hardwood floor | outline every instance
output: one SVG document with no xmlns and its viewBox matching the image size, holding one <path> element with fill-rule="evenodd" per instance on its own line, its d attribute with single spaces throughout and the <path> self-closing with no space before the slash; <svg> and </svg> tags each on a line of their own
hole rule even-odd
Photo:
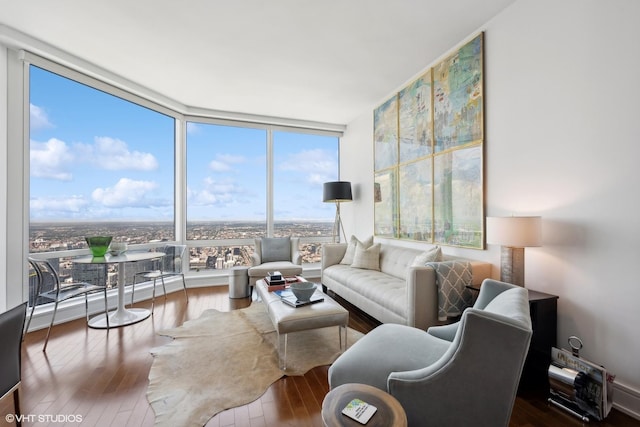
<svg viewBox="0 0 640 427">
<path fill-rule="evenodd" d="M 146 399 L 147 379 L 152 360 L 149 350 L 170 342 L 169 338 L 158 335 L 158 331 L 180 325 L 187 320 L 199 317 L 202 311 L 211 308 L 223 311 L 245 307 L 251 303 L 249 299 L 229 300 L 226 286 L 206 288 L 189 289 L 189 304 L 185 303 L 183 292 L 170 293 L 165 303 L 161 298 L 157 300 L 154 316 L 137 324 L 108 331 L 87 328 L 83 319 L 56 326 L 52 331 L 47 353 L 41 352 L 46 330 L 28 333 L 24 340 L 21 400 L 22 413 L 30 418 L 23 425 L 32 426 L 150 426 L 154 424 L 154 414 Z M 328 392 L 327 377 L 328 366 L 315 368 L 302 377 L 285 377 L 273 384 L 261 398 L 251 404 L 222 412 L 209 421 L 208 426 L 321 426 L 320 409 L 324 395 Z M 579 421 L 547 405 L 544 393 L 531 393 L 517 397 L 510 425 L 514 427 L 547 426 L 581 426 Z M 640 426 L 640 422 L 614 410 L 605 422 L 592 422 L 591 425 L 610 427 Z M 365 333 L 376 326 L 376 322 L 351 309 L 350 327 Z M 9 397 L 0 403 L 0 414 L 13 414 L 13 400 Z M 150 307 L 150 301 L 136 304 L 140 307 Z M 0 425 L 10 425 L 3 415 Z"/>
</svg>

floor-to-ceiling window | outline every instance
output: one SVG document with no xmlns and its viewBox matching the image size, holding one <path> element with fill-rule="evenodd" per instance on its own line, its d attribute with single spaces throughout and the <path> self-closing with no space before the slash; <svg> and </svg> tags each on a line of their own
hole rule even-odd
<svg viewBox="0 0 640 427">
<path fill-rule="evenodd" d="M 187 181 L 187 239 L 194 242 L 190 245 L 190 269 L 197 270 L 227 269 L 236 265 L 249 265 L 253 242 L 248 240 L 266 234 L 265 206 L 267 199 L 265 183 L 266 175 L 266 129 L 222 125 L 216 124 L 187 122 L 187 153 L 186 157 Z M 209 241 L 205 246 L 199 245 L 199 241 Z"/>
<path fill-rule="evenodd" d="M 292 130 L 288 131 L 277 130 L 273 132 L 273 213 L 274 223 L 273 236 L 281 236 L 294 235 L 302 238 L 301 248 L 303 263 L 311 263 L 320 262 L 321 254 L 321 243 L 332 236 L 333 221 L 335 213 L 335 205 L 322 202 L 323 183 L 338 180 L 338 138 L 330 135 L 306 133 Z"/>
<path fill-rule="evenodd" d="M 29 253 L 45 253 L 56 267 L 62 280 L 108 281 L 109 285 L 115 285 L 116 272 L 97 267 L 88 272 L 86 267 L 76 266 L 68 260 L 74 250 L 86 248 L 85 236 L 110 235 L 113 239 L 133 245 L 175 240 L 174 212 L 175 208 L 175 118 L 31 64 L 29 68 L 29 103 L 30 115 L 29 208 L 30 214 Z M 34 290 L 31 282 L 29 294 L 32 303 Z"/>
<path fill-rule="evenodd" d="M 86 75 L 41 58 L 27 65 L 25 103 L 29 105 L 29 152 L 27 186 L 29 193 L 29 254 L 52 261 L 63 281 L 79 280 L 116 284 L 116 271 L 97 268 L 91 271 L 73 264 L 71 258 L 86 252 L 85 236 L 112 235 L 115 241 L 127 242 L 132 250 L 161 246 L 163 241 L 179 241 L 188 243 L 190 272 L 224 270 L 237 265 L 249 265 L 255 237 L 288 235 L 300 237 L 304 263 L 319 263 L 321 244 L 331 240 L 334 205 L 322 203 L 322 182 L 338 179 L 339 131 L 209 118 L 187 119 L 180 113 Z M 137 263 L 127 270 L 128 275 L 150 266 Z M 34 279 L 29 280 L 29 300 L 33 303 Z"/>
<path fill-rule="evenodd" d="M 191 251 L 190 266 L 192 270 L 226 269 L 239 265 L 249 265 L 255 237 L 270 236 L 300 236 L 304 264 L 319 262 L 321 243 L 331 237 L 334 208 L 322 203 L 322 186 L 325 181 L 336 180 L 338 175 L 338 151 L 339 137 L 333 134 L 246 124 L 213 123 L 190 121 L 187 126 L 187 237 Z"/>
</svg>

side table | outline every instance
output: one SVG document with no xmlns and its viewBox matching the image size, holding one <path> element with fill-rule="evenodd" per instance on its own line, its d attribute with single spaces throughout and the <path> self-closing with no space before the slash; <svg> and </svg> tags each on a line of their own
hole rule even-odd
<svg viewBox="0 0 640 427">
<path fill-rule="evenodd" d="M 386 427 L 390 426 L 399 427 L 407 427 L 407 421 L 406 415 L 398 400 L 389 394 L 375 387 L 363 384 L 343 384 L 330 391 L 325 397 L 322 404 L 322 418 L 324 427 L 349 426 L 361 426 L 363 425 L 341 413 L 343 408 L 352 400 L 358 398 L 376 407 L 377 411 L 367 423 L 366 427 Z"/>
<path fill-rule="evenodd" d="M 558 296 L 532 290 L 528 288 L 529 294 L 529 299 L 530 311 L 533 333 L 531 340 L 520 383 L 520 389 L 543 388 L 548 388 L 548 371 L 551 360 L 551 348 L 557 345 L 557 304 Z"/>
</svg>

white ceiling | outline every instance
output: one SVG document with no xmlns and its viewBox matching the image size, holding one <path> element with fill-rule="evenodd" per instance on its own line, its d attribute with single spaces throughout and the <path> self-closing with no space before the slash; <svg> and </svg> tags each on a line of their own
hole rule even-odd
<svg viewBox="0 0 640 427">
<path fill-rule="evenodd" d="M 190 0 L 186 1 L 166 0 L 0 0 L 0 23 L 40 40 L 190 107 L 341 124 L 346 124 L 364 111 L 374 107 L 399 86 L 465 39 L 515 0 Z"/>
</svg>

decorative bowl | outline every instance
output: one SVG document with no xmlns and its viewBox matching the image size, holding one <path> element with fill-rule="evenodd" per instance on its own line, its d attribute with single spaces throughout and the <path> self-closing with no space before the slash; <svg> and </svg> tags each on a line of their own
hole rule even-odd
<svg viewBox="0 0 640 427">
<path fill-rule="evenodd" d="M 309 301 L 316 289 L 316 285 L 312 282 L 295 282 L 290 285 L 290 289 L 296 297 L 298 301 Z"/>
<path fill-rule="evenodd" d="M 112 242 L 110 246 L 109 251 L 112 255 L 116 256 L 124 254 L 127 250 L 128 246 L 126 242 Z"/>
<path fill-rule="evenodd" d="M 104 257 L 108 249 L 112 239 L 112 236 L 93 236 L 89 237 L 84 237 L 90 249 L 93 256 L 96 257 Z"/>
</svg>

